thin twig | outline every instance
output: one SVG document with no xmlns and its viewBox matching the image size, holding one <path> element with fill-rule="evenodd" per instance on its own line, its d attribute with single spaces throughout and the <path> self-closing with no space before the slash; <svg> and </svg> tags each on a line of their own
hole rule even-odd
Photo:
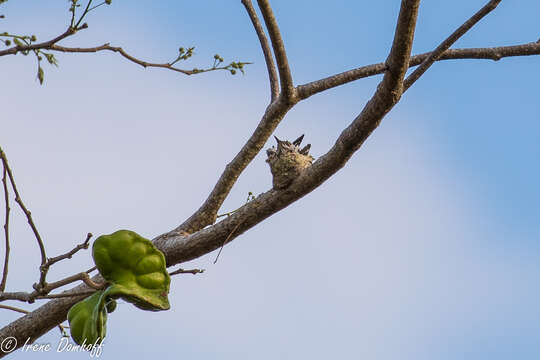
<svg viewBox="0 0 540 360">
<path fill-rule="evenodd" d="M 88 28 L 87 23 L 83 23 L 81 26 L 74 28 L 70 26 L 64 33 L 53 39 L 45 42 L 33 44 L 19 45 L 0 51 L 0 56 L 10 55 L 14 55 L 20 52 L 36 51 L 41 50 L 47 50 L 68 53 L 95 53 L 101 51 L 110 51 L 118 53 L 128 60 L 145 68 L 152 67 L 159 68 L 163 68 L 187 75 L 191 75 L 220 70 L 224 70 L 234 72 L 239 68 L 243 73 L 243 66 L 251 64 L 250 62 L 233 62 L 227 65 L 219 66 L 215 66 L 205 69 L 201 69 L 195 68 L 191 70 L 181 69 L 174 66 L 174 63 L 152 63 L 141 60 L 127 53 L 123 48 L 112 46 L 108 43 L 95 47 L 81 48 L 83 47 L 68 47 L 57 45 L 56 43 L 74 34 L 79 30 Z"/>
<path fill-rule="evenodd" d="M 85 9 L 83 13 L 76 24 L 75 24 L 74 28 L 77 28 L 79 26 L 83 19 L 89 11 L 90 6 L 92 2 L 92 0 L 88 0 L 88 2 Z"/>
<path fill-rule="evenodd" d="M 37 241 L 40 251 L 41 256 L 40 277 L 39 284 L 44 286 L 47 270 L 42 267 L 47 263 L 47 258 L 43 241 L 32 218 L 31 213 L 24 204 L 17 188 L 11 168 L 9 166 L 7 158 L 4 151 L 0 152 L 0 156 L 7 171 L 8 176 L 13 190 L 15 195 L 15 201 L 20 207 L 24 213 L 31 228 Z"/>
<path fill-rule="evenodd" d="M 261 12 L 269 34 L 276 59 L 280 78 L 281 92 L 287 100 L 291 100 L 295 95 L 295 90 L 283 40 L 274 14 L 268 0 L 257 0 L 258 5 Z"/>
<path fill-rule="evenodd" d="M 483 18 L 496 8 L 502 0 L 492 0 L 488 3 L 464 23 L 446 39 L 433 51 L 430 54 L 404 81 L 404 92 L 417 80 L 421 77 L 434 62 L 438 60 L 443 53 L 447 50 L 460 38 Z"/>
<path fill-rule="evenodd" d="M 101 3 L 90 8 L 89 11 L 91 11 L 101 6 L 106 4 L 106 2 L 105 1 L 101 2 Z"/>
<path fill-rule="evenodd" d="M 243 205 L 242 206 L 236 209 L 216 216 L 216 220 L 222 217 L 229 216 L 230 216 L 240 209 Z M 255 197 L 251 191 L 250 191 L 246 200 L 246 203 L 255 199 Z"/>
<path fill-rule="evenodd" d="M 229 70 L 230 66 L 229 65 L 218 67 L 213 67 L 206 69 L 200 69 L 186 70 L 175 67 L 170 63 L 151 63 L 136 58 L 129 54 L 121 47 L 110 46 L 109 42 L 100 46 L 87 48 L 73 47 L 66 47 L 54 44 L 47 49 L 51 50 L 69 53 L 93 53 L 101 51 L 110 51 L 118 53 L 126 59 L 145 68 L 155 67 L 156 68 L 163 68 L 187 75 L 191 75 L 220 70 Z M 251 63 L 242 63 L 246 65 Z"/>
<path fill-rule="evenodd" d="M 3 155 L 3 151 L 0 147 L 0 153 L 2 153 L 3 174 L 2 179 L 3 189 L 4 193 L 5 209 L 5 221 L 4 225 L 5 247 L 5 253 L 3 271 L 2 279 L 0 283 L 0 292 L 3 292 L 5 290 L 7 279 L 8 274 L 10 249 L 9 234 L 9 221 L 10 211 L 9 196 L 7 184 L 7 165 L 4 161 L 5 156 Z"/>
<path fill-rule="evenodd" d="M 171 276 L 179 274 L 185 274 L 187 273 L 195 275 L 201 273 L 202 273 L 206 270 L 202 269 L 192 269 L 188 270 L 180 268 L 168 274 Z"/>
<path fill-rule="evenodd" d="M 56 294 L 42 295 L 35 298 L 37 299 L 54 299 L 70 297 L 75 297 L 86 296 L 94 294 L 96 291 L 94 290 L 92 291 L 85 291 L 74 293 L 66 293 Z"/>
<path fill-rule="evenodd" d="M 0 308 L 10 310 L 21 313 L 25 314 L 29 314 L 27 313 L 31 312 L 20 308 L 7 305 L 0 304 Z"/>
<path fill-rule="evenodd" d="M 85 48 L 77 48 L 67 47 L 56 45 L 50 47 L 50 51 L 51 50 L 70 53 L 93 53 L 106 50 L 119 53 L 121 55 L 125 58 L 145 68 L 150 67 L 166 68 L 167 69 L 189 75 L 196 73 L 192 70 L 186 70 L 177 68 L 173 66 L 168 63 L 161 64 L 155 63 L 151 63 L 144 61 L 138 59 L 132 56 L 127 53 L 120 47 L 114 47 L 109 45 L 111 44 L 107 43 L 97 47 Z"/>
<path fill-rule="evenodd" d="M 58 327 L 60 331 L 62 337 L 69 337 L 69 335 L 66 330 L 66 329 L 70 329 L 70 327 L 69 326 L 65 326 L 61 324 L 59 324 Z"/>
<path fill-rule="evenodd" d="M 32 303 L 37 299 L 42 299 L 51 291 L 74 282 L 81 281 L 90 287 L 97 290 L 102 289 L 106 286 L 106 283 L 96 283 L 90 279 L 89 275 L 85 272 L 82 272 L 51 283 L 46 283 L 43 287 L 36 283 L 32 286 L 36 289 L 32 292 L 0 292 L 0 301 L 9 300 L 15 300 Z"/>
<path fill-rule="evenodd" d="M 40 266 L 41 275 L 39 283 L 34 285 L 35 290 L 42 295 L 46 294 L 56 287 L 51 287 L 52 284 L 47 284 L 45 280 L 46 280 L 46 276 L 51 266 L 56 263 L 62 260 L 67 259 L 71 259 L 74 254 L 83 249 L 88 249 L 89 245 L 90 238 L 92 237 L 92 233 L 88 233 L 86 238 L 84 242 L 75 246 L 74 248 L 66 253 L 52 258 L 48 258 L 44 265 Z M 86 274 L 87 279 L 89 274 L 85 273 L 77 274 L 84 278 L 76 278 L 72 281 L 68 281 L 66 284 L 77 280 L 81 280 L 85 281 L 84 275 L 80 274 Z"/>
<path fill-rule="evenodd" d="M 90 240 L 93 235 L 90 233 L 88 233 L 86 238 L 84 242 L 75 246 L 73 249 L 64 254 L 55 257 L 49 258 L 43 267 L 47 268 L 47 270 L 52 265 L 59 261 L 66 259 L 71 259 L 74 254 L 83 249 L 88 249 Z"/>
<path fill-rule="evenodd" d="M 85 23 L 78 28 L 74 28 L 70 26 L 65 32 L 58 36 L 48 41 L 40 43 L 37 43 L 29 45 L 25 45 L 21 46 L 19 45 L 0 51 L 0 56 L 10 55 L 14 55 L 20 52 L 25 51 L 29 51 L 41 49 L 50 49 L 51 46 L 64 39 L 76 33 L 77 31 L 88 28 L 88 25 Z"/>
<path fill-rule="evenodd" d="M 38 290 L 41 290 L 42 294 L 46 294 L 51 291 L 55 289 L 77 281 L 83 281 L 85 284 L 94 289 L 102 289 L 105 285 L 105 283 L 99 284 L 92 281 L 89 276 L 85 271 L 80 273 L 76 274 L 55 282 L 46 284 L 46 287 Z"/>
<path fill-rule="evenodd" d="M 272 103 L 279 94 L 279 89 L 278 78 L 277 73 L 272 54 L 272 52 L 263 28 L 259 20 L 251 0 L 243 0 L 241 1 L 245 8 L 251 20 L 254 27 L 260 43 L 264 56 L 268 72 L 270 87 L 271 99 Z"/>
<path fill-rule="evenodd" d="M 216 264 L 223 249 L 225 245 L 231 237 L 233 234 L 238 228 L 245 220 L 241 221 L 239 221 L 237 225 L 236 225 L 225 239 L 219 250 L 217 255 L 214 261 L 214 264 Z"/>
</svg>

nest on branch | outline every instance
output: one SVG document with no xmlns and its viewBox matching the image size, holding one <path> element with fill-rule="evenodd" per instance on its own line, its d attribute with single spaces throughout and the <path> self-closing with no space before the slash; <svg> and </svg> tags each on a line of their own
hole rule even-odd
<svg viewBox="0 0 540 360">
<path fill-rule="evenodd" d="M 304 136 L 303 134 L 300 137 L 291 143 L 290 141 L 283 141 L 275 137 L 277 144 L 277 148 L 273 146 L 267 150 L 267 162 L 269 163 L 273 179 L 273 189 L 283 189 L 289 186 L 301 173 L 305 169 L 311 165 L 314 159 L 309 153 L 311 144 L 307 144 L 304 148 L 299 148 Z"/>
</svg>

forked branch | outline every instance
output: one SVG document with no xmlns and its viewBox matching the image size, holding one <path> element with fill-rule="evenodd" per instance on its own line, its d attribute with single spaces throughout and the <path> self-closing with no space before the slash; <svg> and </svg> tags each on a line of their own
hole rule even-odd
<svg viewBox="0 0 540 360">
<path fill-rule="evenodd" d="M 450 49 L 446 50 L 436 61 L 466 59 L 481 59 L 497 61 L 507 57 L 518 57 L 525 56 L 540 55 L 540 40 L 538 41 L 516 45 L 484 48 L 472 48 Z M 360 79 L 384 73 L 387 68 L 386 63 L 377 63 L 350 70 L 308 83 L 297 87 L 299 96 L 301 100 L 305 99 L 316 94 Z M 428 52 L 412 56 L 409 62 L 410 67 L 418 66 L 433 53 Z"/>
<path fill-rule="evenodd" d="M 11 300 L 15 300 L 23 302 L 32 303 L 37 299 L 51 298 L 55 298 L 59 297 L 59 294 L 49 294 L 51 291 L 75 282 L 81 281 L 89 287 L 95 290 L 103 288 L 106 283 L 102 282 L 99 283 L 89 277 L 88 273 L 82 272 L 52 283 L 48 283 L 41 287 L 35 286 L 35 290 L 31 292 L 0 292 L 0 301 Z M 75 294 L 69 296 L 78 296 L 79 292 Z M 62 295 L 64 298 L 66 295 Z"/>
<path fill-rule="evenodd" d="M 252 0 L 242 0 L 242 4 L 244 5 L 257 34 L 264 56 L 268 72 L 270 87 L 271 98 L 271 102 L 273 102 L 279 94 L 279 87 L 277 73 L 273 58 L 272 51 L 269 44 L 263 28 L 261 24 L 251 1 Z"/>
<path fill-rule="evenodd" d="M 25 215 L 27 219 L 27 221 L 31 228 L 38 244 L 40 250 L 41 260 L 40 277 L 39 284 L 43 285 L 45 282 L 47 271 L 41 267 L 46 264 L 47 260 L 44 243 L 38 230 L 35 224 L 31 213 L 23 202 L 19 192 L 11 169 L 9 166 L 7 158 L 5 153 L 0 147 L 0 157 L 6 172 L 15 195 L 15 201 L 19 206 Z M 5 188 L 5 192 L 7 193 L 7 188 Z M 7 231 L 6 234 L 7 237 Z"/>
<path fill-rule="evenodd" d="M 430 54 L 405 80 L 404 85 L 404 92 L 418 79 L 423 75 L 432 64 L 440 58 L 443 53 L 447 50 L 460 38 L 483 18 L 496 8 L 502 0 L 492 0 L 487 4 L 463 24 L 453 33 L 446 39 L 433 51 Z"/>
<path fill-rule="evenodd" d="M 281 92 L 286 99 L 291 100 L 293 99 L 295 92 L 291 72 L 289 65 L 283 40 L 274 14 L 268 0 L 257 0 L 260 9 L 267 28 L 269 33 L 277 64 L 280 78 Z"/>
</svg>

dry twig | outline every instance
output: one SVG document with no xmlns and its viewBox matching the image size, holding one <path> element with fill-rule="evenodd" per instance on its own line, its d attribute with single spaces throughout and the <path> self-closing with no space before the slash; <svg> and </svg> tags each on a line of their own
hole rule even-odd
<svg viewBox="0 0 540 360">
<path fill-rule="evenodd" d="M 11 300 L 16 300 L 29 303 L 33 303 L 37 299 L 43 299 L 50 298 L 48 294 L 53 290 L 72 283 L 80 281 L 84 282 L 89 287 L 96 290 L 105 288 L 106 283 L 97 283 L 90 278 L 87 272 L 82 272 L 51 283 L 47 283 L 41 287 L 37 284 L 33 285 L 35 291 L 29 292 L 0 292 L 0 301 Z M 77 294 L 70 296 L 79 296 Z"/>
<path fill-rule="evenodd" d="M 47 272 L 43 267 L 47 261 L 47 258 L 43 241 L 35 224 L 30 211 L 28 209 L 23 202 L 16 185 L 12 171 L 9 166 L 7 158 L 4 151 L 0 151 L 0 156 L 5 167 L 10 183 L 15 195 L 15 201 L 20 207 L 24 213 L 37 241 L 40 250 L 41 260 L 40 273 L 40 277 L 39 284 L 44 286 Z"/>
<path fill-rule="evenodd" d="M 206 270 L 202 269 L 192 269 L 188 270 L 180 268 L 168 274 L 171 276 L 179 274 L 191 274 L 195 275 L 201 273 L 202 273 Z"/>
<path fill-rule="evenodd" d="M 5 156 L 2 149 L 0 147 L 0 155 L 2 159 L 3 171 L 2 181 L 3 187 L 5 206 L 5 221 L 4 225 L 5 247 L 5 252 L 2 279 L 0 283 L 0 292 L 3 292 L 5 290 L 9 268 L 10 243 L 9 238 L 9 221 L 10 211 L 9 196 L 7 184 L 7 164 L 4 162 Z"/>
<path fill-rule="evenodd" d="M 88 233 L 86 238 L 84 242 L 75 246 L 74 248 L 66 253 L 52 258 L 48 258 L 45 264 L 41 266 L 46 272 L 49 270 L 50 266 L 62 260 L 67 259 L 71 259 L 74 254 L 83 249 L 88 249 L 90 240 L 93 235 L 90 233 Z"/>
</svg>

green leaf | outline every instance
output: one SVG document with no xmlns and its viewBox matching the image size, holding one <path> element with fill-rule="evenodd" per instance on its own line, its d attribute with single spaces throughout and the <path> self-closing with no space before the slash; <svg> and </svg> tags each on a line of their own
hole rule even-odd
<svg viewBox="0 0 540 360">
<path fill-rule="evenodd" d="M 144 310 L 156 311 L 170 309 L 168 295 L 170 283 L 170 277 L 166 269 L 165 257 L 150 241 L 131 231 L 121 230 L 112 234 L 100 236 L 93 244 L 93 257 L 98 270 L 105 279 L 112 284 L 104 293 L 112 298 L 121 298 Z"/>
<path fill-rule="evenodd" d="M 106 322 L 107 318 L 106 301 L 107 296 L 104 291 L 97 291 L 96 293 L 72 306 L 69 311 L 67 316 L 70 326 L 70 330 L 71 336 L 76 343 L 80 345 L 97 344 L 101 343 L 104 339 L 106 334 Z"/>
</svg>

